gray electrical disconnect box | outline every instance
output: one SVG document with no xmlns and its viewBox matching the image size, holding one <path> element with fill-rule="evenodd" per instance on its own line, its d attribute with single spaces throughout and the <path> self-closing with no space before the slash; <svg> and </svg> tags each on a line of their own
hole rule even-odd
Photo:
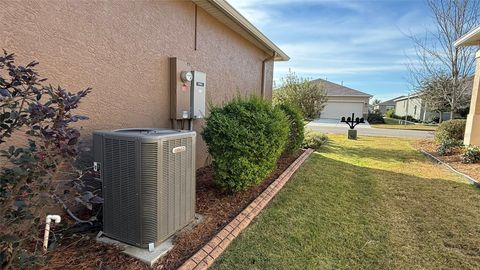
<svg viewBox="0 0 480 270">
<path fill-rule="evenodd" d="M 202 72 L 197 71 L 193 71 L 193 77 L 191 89 L 191 111 L 193 119 L 204 118 L 206 115 L 206 74 Z"/>
</svg>

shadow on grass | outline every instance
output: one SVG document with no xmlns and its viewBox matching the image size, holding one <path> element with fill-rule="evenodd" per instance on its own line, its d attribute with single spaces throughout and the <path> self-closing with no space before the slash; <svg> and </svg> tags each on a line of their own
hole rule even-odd
<svg viewBox="0 0 480 270">
<path fill-rule="evenodd" d="M 357 166 L 326 157 L 315 152 L 272 202 L 268 208 L 232 244 L 212 269 L 438 269 L 442 268 L 459 269 L 480 269 L 480 191 L 470 185 L 443 179 L 427 179 L 400 173 Z M 388 157 L 394 159 L 394 154 Z"/>
</svg>

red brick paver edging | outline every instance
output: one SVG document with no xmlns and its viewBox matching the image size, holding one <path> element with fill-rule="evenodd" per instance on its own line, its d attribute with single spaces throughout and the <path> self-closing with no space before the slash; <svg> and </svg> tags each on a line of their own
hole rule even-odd
<svg viewBox="0 0 480 270">
<path fill-rule="evenodd" d="M 186 261 L 183 265 L 178 268 L 181 270 L 188 270 L 192 269 L 197 270 L 204 269 L 208 269 L 213 263 L 224 251 L 228 246 L 250 223 L 267 205 L 269 202 L 281 189 L 289 180 L 294 173 L 303 163 L 314 150 L 308 149 L 298 158 L 273 182 L 264 191 L 227 225 L 195 254 Z"/>
</svg>

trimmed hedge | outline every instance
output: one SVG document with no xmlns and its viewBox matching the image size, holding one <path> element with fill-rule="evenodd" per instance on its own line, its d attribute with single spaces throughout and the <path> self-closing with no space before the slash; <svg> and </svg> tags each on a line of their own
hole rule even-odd
<svg viewBox="0 0 480 270">
<path fill-rule="evenodd" d="M 285 113 L 289 123 L 289 133 L 288 140 L 285 147 L 285 152 L 289 154 L 296 153 L 302 146 L 304 139 L 304 125 L 303 116 L 300 110 L 295 106 L 291 104 L 281 104 L 277 107 Z"/>
<path fill-rule="evenodd" d="M 259 184 L 275 169 L 276 163 L 283 151 L 288 139 L 289 125 L 287 118 L 281 110 L 272 106 L 270 102 L 254 97 L 244 99 L 236 98 L 222 107 L 213 106 L 210 110 L 210 115 L 207 119 L 202 135 L 207 144 L 209 153 L 212 155 L 215 174 L 215 182 L 224 191 L 237 192 Z"/>
<path fill-rule="evenodd" d="M 387 110 L 385 113 L 385 117 L 391 118 L 395 118 L 393 117 L 395 114 L 395 109 L 392 108 L 392 109 Z"/>
<path fill-rule="evenodd" d="M 453 140 L 460 141 L 464 139 L 465 128 L 466 124 L 466 120 L 462 119 L 453 119 L 455 120 L 450 120 L 442 122 L 437 129 L 435 133 L 435 139 L 438 143 L 442 143 L 444 141 Z"/>
<path fill-rule="evenodd" d="M 368 115 L 367 120 L 369 124 L 383 124 L 385 123 L 382 115 L 380 114 L 374 113 L 372 113 Z"/>
<path fill-rule="evenodd" d="M 406 120 L 412 122 L 416 122 L 416 123 L 420 122 L 420 121 L 416 119 L 409 115 L 407 115 L 406 118 Z M 405 120 L 405 116 L 399 116 L 395 114 L 394 114 L 390 117 L 392 118 L 401 120 Z"/>
</svg>

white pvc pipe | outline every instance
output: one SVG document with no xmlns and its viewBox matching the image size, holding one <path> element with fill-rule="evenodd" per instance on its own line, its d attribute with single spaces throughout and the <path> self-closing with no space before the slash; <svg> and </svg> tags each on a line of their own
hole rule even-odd
<svg viewBox="0 0 480 270">
<path fill-rule="evenodd" d="M 46 224 L 44 233 L 43 250 L 45 252 L 47 251 L 48 245 L 49 234 L 50 230 L 50 224 L 52 219 L 57 224 L 61 222 L 61 217 L 58 215 L 47 215 L 46 220 Z"/>
</svg>

